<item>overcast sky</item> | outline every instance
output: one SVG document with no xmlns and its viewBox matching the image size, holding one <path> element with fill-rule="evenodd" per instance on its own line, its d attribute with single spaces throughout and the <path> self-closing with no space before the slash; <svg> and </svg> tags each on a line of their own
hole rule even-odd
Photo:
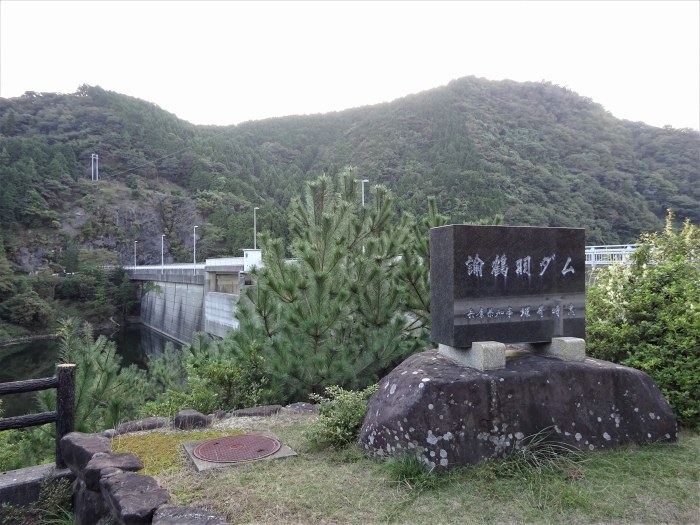
<svg viewBox="0 0 700 525">
<path fill-rule="evenodd" d="M 147 100 L 191 123 L 224 125 L 276 116 L 325 112 L 382 102 L 445 84 L 453 79 L 473 75 L 494 80 L 551 81 L 597 101 L 617 117 L 662 126 L 700 128 L 700 1 L 584 1 L 400 2 L 304 2 L 76 1 L 34 1 L 0 0 L 0 97 L 17 97 L 26 91 L 73 92 L 84 83 Z"/>
</svg>

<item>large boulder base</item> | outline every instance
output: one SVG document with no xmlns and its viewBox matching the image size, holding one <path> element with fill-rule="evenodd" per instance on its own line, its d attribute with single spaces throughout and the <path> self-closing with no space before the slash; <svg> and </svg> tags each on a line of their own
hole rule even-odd
<svg viewBox="0 0 700 525">
<path fill-rule="evenodd" d="M 520 446 L 527 437 L 544 431 L 550 433 L 551 439 L 585 450 L 609 449 L 630 443 L 645 443 L 659 441 L 675 441 L 677 434 L 676 420 L 670 407 L 650 377 L 641 371 L 588 357 L 582 362 L 563 361 L 522 352 L 507 358 L 505 369 L 482 371 L 458 365 L 433 349 L 410 357 L 380 381 L 379 389 L 371 399 L 361 432 L 360 442 L 365 449 L 378 456 L 414 454 L 431 468 L 443 469 L 500 457 Z"/>
</svg>

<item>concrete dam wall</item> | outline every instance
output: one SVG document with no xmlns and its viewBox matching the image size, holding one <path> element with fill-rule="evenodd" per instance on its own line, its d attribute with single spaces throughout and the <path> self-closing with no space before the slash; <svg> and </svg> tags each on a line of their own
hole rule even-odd
<svg viewBox="0 0 700 525">
<path fill-rule="evenodd" d="M 204 288 L 203 284 L 179 283 L 154 281 L 156 290 L 150 290 L 142 296 L 141 305 L 141 319 L 143 324 L 151 328 L 183 343 L 191 343 L 193 332 L 204 331 Z"/>
<path fill-rule="evenodd" d="M 186 344 L 191 343 L 194 332 L 205 332 L 214 337 L 223 338 L 228 331 L 238 329 L 236 310 L 241 290 L 250 285 L 251 281 L 248 272 L 254 267 L 261 264 L 261 250 L 244 250 L 244 257 L 207 259 L 205 263 L 195 264 L 174 264 L 155 266 L 135 266 L 126 268 L 132 280 L 144 283 L 141 298 L 141 320 L 144 325 L 171 338 Z"/>
</svg>

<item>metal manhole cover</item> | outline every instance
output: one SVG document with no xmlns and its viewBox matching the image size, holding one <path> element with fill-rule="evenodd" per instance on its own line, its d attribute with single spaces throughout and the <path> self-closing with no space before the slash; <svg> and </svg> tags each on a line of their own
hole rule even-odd
<svg viewBox="0 0 700 525">
<path fill-rule="evenodd" d="M 193 451 L 194 456 L 205 461 L 223 463 L 231 463 L 249 461 L 266 457 L 272 455 L 280 449 L 281 445 L 279 441 L 273 438 L 267 436 L 251 434 L 243 434 L 245 435 L 228 436 L 212 439 L 199 444 Z"/>
</svg>

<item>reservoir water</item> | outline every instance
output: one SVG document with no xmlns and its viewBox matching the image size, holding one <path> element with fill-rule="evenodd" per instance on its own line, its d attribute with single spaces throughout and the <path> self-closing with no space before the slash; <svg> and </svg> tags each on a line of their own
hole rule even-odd
<svg viewBox="0 0 700 525">
<path fill-rule="evenodd" d="M 0 383 L 28 379 L 48 377 L 53 376 L 58 356 L 58 341 L 54 339 L 44 339 L 0 347 Z M 157 356 L 163 352 L 166 343 L 171 342 L 177 349 L 182 345 L 142 325 L 130 325 L 113 334 L 105 334 L 108 338 L 116 343 L 118 352 L 122 358 L 122 366 L 133 364 L 145 369 L 148 356 Z M 33 399 L 34 393 L 1 396 L 3 416 L 8 417 L 34 412 Z"/>
</svg>

